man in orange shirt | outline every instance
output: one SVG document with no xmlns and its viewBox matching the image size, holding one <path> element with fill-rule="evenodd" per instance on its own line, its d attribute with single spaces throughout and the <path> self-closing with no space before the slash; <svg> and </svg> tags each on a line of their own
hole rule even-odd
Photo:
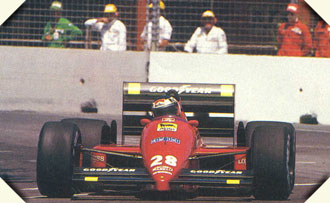
<svg viewBox="0 0 330 203">
<path fill-rule="evenodd" d="M 312 40 L 311 35 L 307 26 L 299 21 L 298 16 L 298 4 L 289 4 L 286 10 L 288 19 L 287 23 L 282 23 L 279 28 L 277 38 L 279 47 L 278 52 L 278 56 L 308 56 L 312 48 Z"/>
<path fill-rule="evenodd" d="M 316 26 L 314 30 L 314 36 L 313 47 L 315 50 L 315 56 L 318 57 L 330 57 L 330 26 L 322 19 L 320 19 Z"/>
</svg>

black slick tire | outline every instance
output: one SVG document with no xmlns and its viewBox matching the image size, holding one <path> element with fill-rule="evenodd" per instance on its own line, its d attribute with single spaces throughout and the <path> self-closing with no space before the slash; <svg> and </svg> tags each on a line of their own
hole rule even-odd
<svg viewBox="0 0 330 203">
<path fill-rule="evenodd" d="M 68 118 L 66 119 L 61 120 L 61 122 L 66 123 L 73 123 L 77 125 L 80 130 L 82 138 L 82 144 L 84 148 L 88 148 L 91 149 L 96 146 L 102 144 L 107 144 L 116 143 L 117 129 L 116 121 L 112 120 L 111 127 L 108 125 L 106 121 L 97 119 L 77 118 Z M 83 155 L 83 161 L 82 165 L 87 167 L 90 166 L 91 162 L 91 154 L 88 152 L 84 152 Z"/>
<path fill-rule="evenodd" d="M 267 200 L 287 200 L 294 186 L 295 174 L 295 136 L 290 135 L 289 129 L 284 126 L 269 126 L 265 126 L 257 127 L 254 131 L 251 144 L 252 167 L 255 175 L 254 182 L 254 190 L 253 194 L 256 199 Z"/>
<path fill-rule="evenodd" d="M 68 198 L 72 196 L 75 191 L 72 179 L 73 170 L 74 166 L 79 166 L 80 156 L 79 158 L 80 151 L 81 139 L 79 130 L 76 125 L 71 123 L 51 122 L 46 122 L 43 126 L 39 136 L 37 160 L 37 183 L 40 193 L 49 197 L 64 198 Z"/>
</svg>

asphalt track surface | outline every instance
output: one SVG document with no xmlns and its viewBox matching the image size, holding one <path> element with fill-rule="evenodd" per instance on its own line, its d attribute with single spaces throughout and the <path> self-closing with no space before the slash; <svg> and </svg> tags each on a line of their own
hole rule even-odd
<svg viewBox="0 0 330 203">
<path fill-rule="evenodd" d="M 52 199 L 40 195 L 36 183 L 36 160 L 38 136 L 41 128 L 44 122 L 49 121 L 59 120 L 63 118 L 84 116 L 85 117 L 100 118 L 106 120 L 109 124 L 111 116 L 93 114 L 75 115 L 64 114 L 60 115 L 43 113 L 18 111 L 0 111 L 0 176 L 27 202 L 67 202 L 71 201 L 78 202 L 106 202 L 110 201 L 119 202 L 149 202 L 138 199 L 128 192 L 124 194 L 110 191 L 102 195 L 87 193 L 75 195 L 73 199 Z M 308 198 L 330 175 L 330 161 L 329 157 L 330 145 L 330 126 L 324 125 L 307 125 L 295 124 L 297 135 L 296 174 L 296 181 L 293 193 L 288 201 L 280 201 L 283 202 L 305 202 Z M 263 202 L 254 200 L 253 197 L 199 197 L 181 202 Z M 116 116 L 113 118 L 118 119 Z M 172 202 L 167 200 L 166 202 Z"/>
</svg>

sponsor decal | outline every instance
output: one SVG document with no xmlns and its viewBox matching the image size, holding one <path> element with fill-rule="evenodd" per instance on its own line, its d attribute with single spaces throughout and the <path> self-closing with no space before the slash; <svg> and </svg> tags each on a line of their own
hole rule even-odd
<svg viewBox="0 0 330 203">
<path fill-rule="evenodd" d="M 175 118 L 162 118 L 162 122 L 175 122 Z"/>
<path fill-rule="evenodd" d="M 128 94 L 133 94 L 137 95 L 140 94 L 141 84 L 139 83 L 128 83 Z"/>
<path fill-rule="evenodd" d="M 88 182 L 88 181 L 93 182 L 97 182 L 98 181 L 98 177 L 85 177 L 85 181 Z"/>
<path fill-rule="evenodd" d="M 168 166 L 163 165 L 161 166 L 157 166 L 152 169 L 153 172 L 152 175 L 161 174 L 166 174 L 173 175 L 172 172 L 173 170 L 174 169 Z"/>
<path fill-rule="evenodd" d="M 228 174 L 239 175 L 243 174 L 243 171 L 235 171 L 219 170 L 190 170 L 190 173 L 195 174 Z"/>
<path fill-rule="evenodd" d="M 172 142 L 178 144 L 180 144 L 180 139 L 175 138 L 171 137 L 158 137 L 160 138 L 156 138 L 152 140 L 151 139 L 151 144 L 157 143 L 160 142 Z"/>
<path fill-rule="evenodd" d="M 157 131 L 173 131 L 173 132 L 177 131 L 177 124 L 173 123 L 159 123 L 157 126 Z"/>
<path fill-rule="evenodd" d="M 173 168 L 172 168 L 168 166 L 158 166 L 154 168 L 153 167 L 152 171 L 173 171 Z"/>
<path fill-rule="evenodd" d="M 168 91 L 172 89 L 178 92 L 178 94 L 186 93 L 187 94 L 211 94 L 212 92 L 212 88 L 207 88 L 195 87 L 191 87 L 191 85 L 182 85 L 178 87 L 170 87 L 154 86 L 150 87 L 149 91 L 153 93 L 155 92 L 160 93 L 168 92 Z"/>
<path fill-rule="evenodd" d="M 243 158 L 238 160 L 238 164 L 246 165 L 246 158 Z"/>
<path fill-rule="evenodd" d="M 105 155 L 97 155 L 93 157 L 97 158 L 95 159 L 98 161 L 104 162 L 105 160 Z"/>
<path fill-rule="evenodd" d="M 230 184 L 240 184 L 240 180 L 233 180 L 229 179 L 225 181 L 227 182 L 225 183 Z"/>
<path fill-rule="evenodd" d="M 170 172 L 166 171 L 157 171 L 153 173 L 153 175 L 160 174 L 165 174 L 174 175 Z"/>
<path fill-rule="evenodd" d="M 136 169 L 115 168 L 84 168 L 83 171 L 86 172 L 106 172 L 110 173 L 111 172 L 126 172 L 131 173 L 136 171 Z"/>
</svg>

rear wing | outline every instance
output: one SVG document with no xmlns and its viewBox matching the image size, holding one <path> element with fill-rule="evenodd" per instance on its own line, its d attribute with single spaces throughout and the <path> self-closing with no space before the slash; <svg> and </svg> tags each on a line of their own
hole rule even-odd
<svg viewBox="0 0 330 203">
<path fill-rule="evenodd" d="M 198 126 L 201 136 L 206 137 L 234 137 L 234 115 L 235 85 L 231 84 L 202 84 L 180 83 L 130 83 L 125 82 L 123 89 L 123 114 L 122 136 L 140 136 L 143 128 L 140 124 L 140 119 L 145 118 L 152 118 L 151 110 L 151 106 L 154 100 L 161 96 L 165 95 L 168 90 L 173 89 L 179 93 L 183 110 L 186 114 L 188 120 L 199 120 L 199 126 Z"/>
</svg>

